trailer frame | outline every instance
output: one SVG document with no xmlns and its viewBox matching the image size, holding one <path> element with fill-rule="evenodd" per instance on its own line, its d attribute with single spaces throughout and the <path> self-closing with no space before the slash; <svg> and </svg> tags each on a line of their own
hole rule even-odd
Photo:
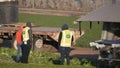
<svg viewBox="0 0 120 68">
<path fill-rule="evenodd" d="M 49 42 L 54 41 L 56 44 L 56 46 L 58 46 L 57 43 L 58 41 L 58 37 L 61 30 L 61 28 L 55 27 L 48 27 L 36 26 L 32 24 L 32 28 L 33 38 L 33 48 L 32 46 L 33 50 L 38 50 L 42 48 L 44 44 L 44 41 L 51 41 Z M 15 37 L 15 35 L 20 25 L 26 24 L 24 23 L 14 23 L 12 24 L 1 24 L 0 31 L 0 40 L 9 39 L 7 40 L 12 40 L 12 44 L 15 49 L 17 49 Z M 84 31 L 80 31 L 82 32 L 80 35 L 79 29 L 71 28 L 69 29 L 72 30 L 75 35 L 74 36 L 75 41 L 74 42 L 81 36 L 84 34 Z"/>
</svg>

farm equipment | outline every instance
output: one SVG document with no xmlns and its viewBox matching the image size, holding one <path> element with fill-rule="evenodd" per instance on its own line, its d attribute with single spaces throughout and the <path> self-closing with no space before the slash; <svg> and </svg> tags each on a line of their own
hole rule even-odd
<svg viewBox="0 0 120 68">
<path fill-rule="evenodd" d="M 91 42 L 90 41 L 90 46 L 93 47 L 97 48 L 99 51 L 98 59 L 99 61 L 99 66 L 100 64 L 104 63 L 106 65 L 110 67 L 115 65 L 113 64 L 119 63 L 120 61 L 120 41 L 118 40 L 97 40 L 99 41 Z M 102 63 L 101 63 L 101 62 L 102 62 Z"/>
<path fill-rule="evenodd" d="M 46 27 L 36 26 L 32 26 L 33 36 L 33 48 L 34 50 L 38 50 L 39 48 L 39 50 L 45 46 L 43 45 L 47 43 L 46 42 L 52 43 L 53 46 L 54 44 L 55 48 L 58 48 L 57 41 L 58 43 L 57 39 L 58 41 L 58 36 L 61 30 L 60 28 L 54 27 Z M 22 24 L 17 24 L 19 23 L 15 24 L 2 24 L 0 28 L 0 39 L 2 40 L 6 39 L 13 40 L 12 45 L 13 43 L 14 48 L 17 49 L 16 44 L 15 36 L 16 32 L 18 29 L 18 27 Z M 78 29 L 70 28 L 70 30 L 72 30 L 74 34 L 74 39 L 77 40 L 78 38 L 84 34 L 84 32 L 83 30 L 81 35 L 80 34 L 80 33 Z"/>
<path fill-rule="evenodd" d="M 100 54 L 99 55 L 98 59 L 101 60 L 109 60 L 116 61 L 120 61 L 120 41 L 114 40 L 98 40 L 100 41 L 91 42 L 90 45 L 92 48 L 94 46 L 98 49 Z"/>
</svg>

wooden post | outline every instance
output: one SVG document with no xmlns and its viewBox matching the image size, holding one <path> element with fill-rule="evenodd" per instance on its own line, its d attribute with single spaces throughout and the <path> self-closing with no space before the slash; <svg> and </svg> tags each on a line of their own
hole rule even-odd
<svg viewBox="0 0 120 68">
<path fill-rule="evenodd" d="M 82 33 L 81 28 L 81 21 L 79 22 L 79 26 L 80 36 L 82 34 L 81 31 Z"/>
</svg>

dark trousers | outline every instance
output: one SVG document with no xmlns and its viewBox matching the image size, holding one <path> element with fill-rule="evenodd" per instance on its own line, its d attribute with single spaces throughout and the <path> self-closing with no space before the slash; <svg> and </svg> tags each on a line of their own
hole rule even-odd
<svg viewBox="0 0 120 68">
<path fill-rule="evenodd" d="M 68 66 L 70 63 L 70 56 L 69 55 L 70 51 L 70 47 L 60 47 L 61 60 L 61 64 L 65 64 L 64 63 L 66 59 L 67 61 Z"/>
<path fill-rule="evenodd" d="M 32 44 L 31 46 L 29 41 L 27 41 L 27 44 L 25 44 L 23 43 L 21 47 L 22 49 L 22 55 L 21 62 L 24 63 L 28 63 L 28 58 L 30 51 Z"/>
</svg>

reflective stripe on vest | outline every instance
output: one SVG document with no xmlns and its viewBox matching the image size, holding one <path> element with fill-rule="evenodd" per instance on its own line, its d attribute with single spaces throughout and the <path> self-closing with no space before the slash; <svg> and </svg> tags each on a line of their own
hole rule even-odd
<svg viewBox="0 0 120 68">
<path fill-rule="evenodd" d="M 23 38 L 23 41 L 25 41 L 29 40 L 29 36 L 28 31 L 30 28 L 29 27 L 25 27 L 23 30 L 23 36 L 22 34 Z"/>
<path fill-rule="evenodd" d="M 62 34 L 61 45 L 59 46 L 66 47 L 71 47 L 71 45 L 72 33 L 70 30 L 65 30 L 61 32 L 63 33 Z"/>
</svg>

